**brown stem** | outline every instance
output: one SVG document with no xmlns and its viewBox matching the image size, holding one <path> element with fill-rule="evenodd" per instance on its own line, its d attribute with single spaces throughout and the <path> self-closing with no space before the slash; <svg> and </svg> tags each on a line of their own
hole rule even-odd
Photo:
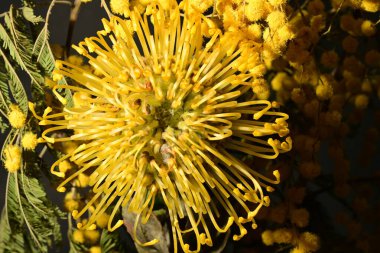
<svg viewBox="0 0 380 253">
<path fill-rule="evenodd" d="M 77 20 L 80 8 L 81 2 L 81 0 L 75 0 L 74 3 L 71 8 L 70 15 L 69 26 L 68 31 L 65 48 L 65 56 L 67 59 L 68 55 L 69 57 L 70 51 L 72 40 L 73 33 L 75 25 L 75 24 Z"/>
</svg>

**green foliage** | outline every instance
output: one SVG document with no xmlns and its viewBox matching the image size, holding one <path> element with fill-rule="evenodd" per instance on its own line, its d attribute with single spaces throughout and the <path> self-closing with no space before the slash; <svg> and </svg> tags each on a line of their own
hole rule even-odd
<svg viewBox="0 0 380 253">
<path fill-rule="evenodd" d="M 3 48 L 8 49 L 11 56 L 21 69 L 25 71 L 29 76 L 33 84 L 35 84 L 37 88 L 41 89 L 44 79 L 36 65 L 33 60 L 32 54 L 33 44 L 33 36 L 30 27 L 29 22 L 24 22 L 26 21 L 22 14 L 22 11 L 18 10 L 15 10 L 11 7 L 8 13 L 5 14 L 4 20 L 6 27 L 0 27 L 0 38 L 3 42 Z"/>
<path fill-rule="evenodd" d="M 25 175 L 21 169 L 21 172 L 8 174 L 6 204 L 3 210 L 0 224 L 0 228 L 2 232 L 0 236 L 0 253 L 13 252 L 18 252 L 22 253 L 31 252 L 48 252 L 48 248 L 61 240 L 60 228 L 58 218 L 62 217 L 62 213 L 48 200 L 45 191 L 37 178 Z"/>
<path fill-rule="evenodd" d="M 100 240 L 100 244 L 102 251 L 102 253 L 108 253 L 125 252 L 122 247 L 122 245 L 120 242 L 119 234 L 116 232 L 108 232 L 110 231 L 104 229 L 102 232 Z"/>
<path fill-rule="evenodd" d="M 5 122 L 4 122 L 2 117 L 0 115 L 0 133 L 3 134 L 5 133 L 8 127 L 8 124 Z"/>
<path fill-rule="evenodd" d="M 34 10 L 31 8 L 27 6 L 26 6 L 21 9 L 22 11 L 22 13 L 25 19 L 34 24 L 36 24 L 44 21 L 44 19 L 40 16 L 35 16 L 34 14 Z"/>
</svg>

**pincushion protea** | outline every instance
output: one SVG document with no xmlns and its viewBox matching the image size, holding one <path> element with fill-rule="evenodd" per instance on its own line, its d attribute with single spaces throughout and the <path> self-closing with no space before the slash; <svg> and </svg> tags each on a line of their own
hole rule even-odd
<svg viewBox="0 0 380 253">
<path fill-rule="evenodd" d="M 171 221 L 174 243 L 174 251 L 177 252 L 177 240 L 185 252 L 190 252 L 190 246 L 183 241 L 183 233 L 193 233 L 197 243 L 192 251 L 199 252 L 202 244 L 213 245 L 208 224 L 212 224 L 218 232 L 226 232 L 234 222 L 241 231 L 233 237 L 236 241 L 247 233 L 243 223 L 251 222 L 256 227 L 254 218 L 261 206 L 269 204 L 269 198 L 264 194 L 263 187 L 268 191 L 274 190 L 266 183 L 275 184 L 279 182 L 279 173 L 274 171 L 274 180 L 265 177 L 248 166 L 234 154 L 239 153 L 270 159 L 276 158 L 279 153 L 288 151 L 291 147 L 286 120 L 289 116 L 272 110 L 273 104 L 265 100 L 255 100 L 252 91 L 252 82 L 255 78 L 251 58 L 258 59 L 258 53 L 248 56 L 237 45 L 237 41 L 217 29 L 206 42 L 201 32 L 202 15 L 187 14 L 186 3 L 179 7 L 175 2 L 168 10 L 151 4 L 143 16 L 137 10 L 131 11 L 130 19 L 125 20 L 115 17 L 103 21 L 104 29 L 98 32 L 96 37 L 87 38 L 74 48 L 87 59 L 95 72 L 58 60 L 54 74 L 55 80 L 67 76 L 79 85 L 56 85 L 53 90 L 62 103 L 67 103 L 56 91 L 62 88 L 69 89 L 74 92 L 74 107 L 65 106 L 62 112 L 51 115 L 49 107 L 40 119 L 40 125 L 54 125 L 42 133 L 43 140 L 52 143 L 56 142 L 79 141 L 83 143 L 78 148 L 56 161 L 51 170 L 53 174 L 65 178 L 57 189 L 64 192 L 68 183 L 85 171 L 91 171 L 90 182 L 94 196 L 82 209 L 73 211 L 74 218 L 78 218 L 97 202 L 87 223 L 78 227 L 93 228 L 96 220 L 111 204 L 115 204 L 108 225 L 110 231 L 122 225 L 123 221 L 111 222 L 119 207 L 128 205 L 128 210 L 138 215 L 135 226 L 140 222 L 146 222 L 151 214 L 157 197 L 162 198 L 167 207 Z M 70 175 L 57 171 L 57 165 L 66 158 L 78 165 L 78 170 Z M 61 130 L 74 130 L 70 137 L 53 138 L 50 134 Z M 228 215 L 224 225 L 219 224 L 220 206 Z M 181 227 L 181 219 L 185 219 L 191 224 L 189 229 Z M 141 244 L 152 245 L 156 240 Z"/>
</svg>

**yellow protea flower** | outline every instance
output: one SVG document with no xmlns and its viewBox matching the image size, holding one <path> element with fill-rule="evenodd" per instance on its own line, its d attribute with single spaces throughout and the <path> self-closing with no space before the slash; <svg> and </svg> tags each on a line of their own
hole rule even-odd
<svg viewBox="0 0 380 253">
<path fill-rule="evenodd" d="M 291 139 L 286 137 L 289 131 L 286 122 L 288 115 L 272 110 L 278 105 L 265 100 L 256 100 L 252 89 L 255 73 L 246 62 L 248 58 L 234 38 L 227 37 L 219 29 L 206 42 L 200 31 L 204 16 L 194 14 L 188 15 L 186 3 L 179 6 L 174 2 L 169 10 L 153 5 L 148 5 L 146 13 L 142 15 L 137 10 L 131 11 L 129 20 L 114 16 L 107 20 L 103 19 L 104 29 L 98 32 L 96 37 L 87 38 L 74 48 L 86 58 L 95 71 L 91 72 L 65 61 L 56 61 L 55 81 L 65 76 L 76 81 L 77 85 L 56 85 L 52 91 L 65 106 L 67 101 L 57 93 L 57 89 L 69 89 L 74 92 L 74 107 L 64 106 L 63 112 L 50 114 L 52 108 L 47 108 L 40 120 L 40 125 L 54 125 L 42 133 L 42 138 L 50 143 L 79 141 L 81 145 L 54 163 L 51 169 L 52 173 L 66 179 L 58 186 L 58 191 L 65 191 L 67 184 L 85 172 L 90 175 L 89 180 L 94 196 L 83 208 L 72 212 L 74 218 L 80 218 L 87 210 L 92 209 L 87 223 L 78 225 L 84 229 L 95 228 L 95 223 L 111 204 L 115 204 L 108 223 L 108 229 L 112 231 L 123 224 L 121 220 L 113 224 L 113 218 L 120 206 L 127 206 L 128 210 L 137 214 L 135 229 L 140 221 L 147 222 L 152 212 L 156 198 L 162 198 L 167 207 L 171 221 L 175 253 L 178 241 L 185 252 L 199 252 L 202 244 L 213 245 L 208 223 L 221 233 L 227 231 L 232 224 L 236 224 L 241 231 L 232 238 L 238 240 L 247 233 L 243 223 L 251 222 L 256 227 L 254 217 L 262 206 L 269 204 L 269 197 L 263 193 L 274 189 L 266 183 L 279 184 L 279 173 L 275 170 L 273 179 L 267 178 L 245 164 L 235 153 L 251 155 L 263 158 L 272 159 L 291 149 Z M 67 158 L 78 166 L 77 171 L 67 176 L 57 166 Z M 193 249 L 183 241 L 184 233 L 193 233 L 197 243 Z M 49 134 L 62 130 L 74 130 L 70 137 L 54 137 Z M 192 225 L 186 229 L 180 225 L 185 218 Z M 154 244 L 157 240 L 141 243 L 135 235 L 135 240 L 145 246 Z M 225 212 L 228 219 L 221 217 Z"/>
</svg>

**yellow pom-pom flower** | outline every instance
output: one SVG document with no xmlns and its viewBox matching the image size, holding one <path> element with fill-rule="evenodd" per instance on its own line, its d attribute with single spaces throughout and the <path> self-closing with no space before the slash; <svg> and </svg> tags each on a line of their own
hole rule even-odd
<svg viewBox="0 0 380 253">
<path fill-rule="evenodd" d="M 285 243 L 290 243 L 293 241 L 294 237 L 294 233 L 292 230 L 285 228 L 281 228 L 273 231 L 273 241 L 276 243 L 280 243 L 278 244 Z"/>
<path fill-rule="evenodd" d="M 15 172 L 16 172 L 21 168 L 22 156 L 21 148 L 19 146 L 15 145 L 8 145 L 4 148 L 3 155 L 5 159 L 4 164 L 4 165 L 7 170 L 12 173 Z"/>
<path fill-rule="evenodd" d="M 106 228 L 107 225 L 110 218 L 110 215 L 106 214 L 108 213 L 104 213 L 102 214 L 97 217 L 96 224 L 99 228 Z"/>
<path fill-rule="evenodd" d="M 361 25 L 361 30 L 364 35 L 369 37 L 375 35 L 376 33 L 376 28 L 374 23 L 369 20 L 364 20 Z"/>
<path fill-rule="evenodd" d="M 369 101 L 369 99 L 367 95 L 363 94 L 360 94 L 356 96 L 354 101 L 355 107 L 359 109 L 363 109 L 367 108 Z"/>
<path fill-rule="evenodd" d="M 83 231 L 84 233 L 84 237 L 87 243 L 92 245 L 98 242 L 100 237 L 100 232 L 97 230 L 87 230 Z"/>
<path fill-rule="evenodd" d="M 130 7 L 129 0 L 111 0 L 110 3 L 111 10 L 116 14 L 123 15 L 126 17 L 129 17 L 130 13 Z"/>
<path fill-rule="evenodd" d="M 8 114 L 8 118 L 10 125 L 14 128 L 21 128 L 25 125 L 26 117 L 26 116 L 20 109 L 17 105 L 11 105 L 10 107 L 10 111 Z"/>
<path fill-rule="evenodd" d="M 84 232 L 81 230 L 77 230 L 77 229 L 73 231 L 72 236 L 72 240 L 77 243 L 80 243 L 81 244 L 85 242 Z"/>
<path fill-rule="evenodd" d="M 101 253 L 102 251 L 100 246 L 94 246 L 89 249 L 89 253 Z"/>
<path fill-rule="evenodd" d="M 306 227 L 309 223 L 309 213 L 306 208 L 302 208 L 298 209 L 292 210 L 290 219 L 292 223 L 301 228 Z"/>
<path fill-rule="evenodd" d="M 265 245 L 270 246 L 274 244 L 273 237 L 273 232 L 270 230 L 265 230 L 261 235 L 262 240 Z"/>
<path fill-rule="evenodd" d="M 96 37 L 87 38 L 74 48 L 87 59 L 90 65 L 99 72 L 100 76 L 68 62 L 59 61 L 54 73 L 74 79 L 78 85 L 56 85 L 53 91 L 62 103 L 66 103 L 65 99 L 58 94 L 57 90 L 63 88 L 87 94 L 81 103 L 56 114 L 45 113 L 40 119 L 40 125 L 53 125 L 42 133 L 42 137 L 49 143 L 77 141 L 83 143 L 74 150 L 56 161 L 50 170 L 54 175 L 65 177 L 56 168 L 60 162 L 69 159 L 79 168 L 63 180 L 56 190 L 65 191 L 68 184 L 87 172 L 94 196 L 83 208 L 72 212 L 74 219 L 81 217 L 93 204 L 97 203 L 86 224 L 80 224 L 81 229 L 92 228 L 100 216 L 113 204 L 113 208 L 108 223 L 108 229 L 112 231 L 123 225 L 123 221 L 112 222 L 121 205 L 137 215 L 134 232 L 139 222 L 145 222 L 150 218 L 156 198 L 162 199 L 168 209 L 173 237 L 174 252 L 178 252 L 177 241 L 185 252 L 190 252 L 190 245 L 184 242 L 183 235 L 190 233 L 196 238 L 192 251 L 199 252 L 202 244 L 212 245 L 212 239 L 208 226 L 212 225 L 218 232 L 225 233 L 234 223 L 239 229 L 233 239 L 238 240 L 247 233 L 244 223 L 252 222 L 252 227 L 256 227 L 255 216 L 263 205 L 269 205 L 269 199 L 264 189 L 271 190 L 270 184 L 279 184 L 279 172 L 274 170 L 272 179 L 261 174 L 234 154 L 251 155 L 267 159 L 274 159 L 281 153 L 289 151 L 292 145 L 287 124 L 288 115 L 274 110 L 278 105 L 265 100 L 258 100 L 252 90 L 257 73 L 235 39 L 217 30 L 206 43 L 201 33 L 202 15 L 188 15 L 187 4 L 179 6 L 173 1 L 172 9 L 166 10 L 155 4 L 149 5 L 150 12 L 141 15 L 139 11 L 132 10 L 127 20 L 114 16 L 109 20 L 103 20 L 105 29 L 98 32 Z M 73 130 L 72 136 L 60 137 L 50 134 L 67 129 Z M 158 241 L 140 242 L 134 234 L 136 242 L 144 246 L 152 245 Z M 192 228 L 185 230 L 182 226 L 183 221 L 188 222 Z M 228 219 L 219 219 L 219 214 Z M 154 23 L 153 29 L 148 19 Z"/>
<path fill-rule="evenodd" d="M 303 232 L 299 238 L 299 247 L 303 249 L 307 252 L 316 252 L 320 247 L 320 241 L 319 237 L 315 234 L 308 232 Z"/>
<path fill-rule="evenodd" d="M 34 150 L 36 147 L 38 143 L 37 139 L 37 135 L 32 132 L 26 132 L 23 136 L 21 142 L 23 148 L 27 150 Z"/>
</svg>

